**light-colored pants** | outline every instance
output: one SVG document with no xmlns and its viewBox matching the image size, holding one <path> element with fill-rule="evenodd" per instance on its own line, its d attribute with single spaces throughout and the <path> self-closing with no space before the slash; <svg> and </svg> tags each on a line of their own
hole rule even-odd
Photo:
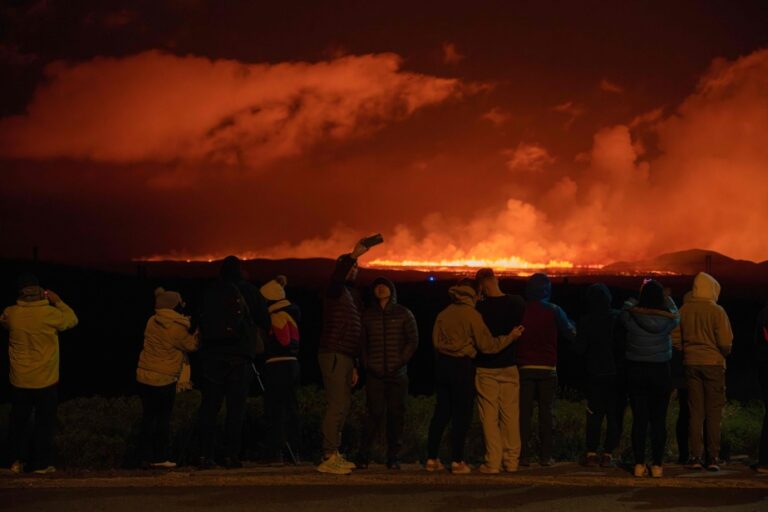
<svg viewBox="0 0 768 512">
<path fill-rule="evenodd" d="M 720 445 L 722 412 L 726 403 L 725 380 L 725 368 L 721 366 L 686 365 L 685 370 L 690 414 L 689 429 L 690 454 L 694 457 L 703 458 L 706 444 L 709 459 L 715 459 L 719 458 Z M 706 439 L 703 438 L 706 431 Z"/>
<path fill-rule="evenodd" d="M 354 361 L 351 357 L 337 353 L 319 353 L 318 358 L 319 365 L 322 374 L 327 406 L 322 425 L 323 449 L 325 455 L 329 455 L 338 451 L 341 441 L 341 433 L 350 410 L 352 394 L 351 382 L 354 365 Z"/>
<path fill-rule="evenodd" d="M 477 390 L 479 415 L 483 430 L 486 450 L 485 461 L 488 466 L 494 469 L 501 469 L 502 462 L 507 470 L 513 470 L 518 467 L 521 445 L 519 423 L 519 395 L 520 385 L 519 372 L 516 366 L 504 368 L 477 368 L 475 380 Z"/>
</svg>

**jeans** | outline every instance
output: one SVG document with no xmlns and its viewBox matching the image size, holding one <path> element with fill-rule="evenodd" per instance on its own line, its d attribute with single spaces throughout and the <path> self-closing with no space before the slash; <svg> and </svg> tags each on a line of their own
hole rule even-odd
<svg viewBox="0 0 768 512">
<path fill-rule="evenodd" d="M 588 452 L 597 452 L 599 446 L 603 421 L 605 418 L 606 430 L 603 452 L 611 455 L 618 445 L 619 438 L 618 421 L 618 416 L 616 412 L 617 402 L 616 376 L 605 376 L 603 377 L 591 377 L 589 380 L 586 427 L 586 448 Z"/>
<path fill-rule="evenodd" d="M 704 433 L 706 431 L 706 447 L 709 457 L 716 459 L 719 457 L 722 412 L 726 402 L 725 389 L 725 368 L 721 366 L 685 366 L 686 381 L 688 389 L 688 401 L 690 413 L 689 433 L 691 456 L 703 459 L 705 450 Z"/>
<path fill-rule="evenodd" d="M 139 461 L 152 463 L 165 461 L 169 459 L 170 424 L 176 393 L 176 382 L 163 386 L 153 386 L 139 383 L 139 394 L 142 404 L 142 415 L 139 442 Z"/>
<path fill-rule="evenodd" d="M 341 434 L 350 410 L 352 393 L 352 375 L 354 367 L 354 361 L 351 357 L 338 353 L 319 353 L 318 359 L 323 379 L 327 406 L 322 425 L 323 447 L 323 453 L 327 456 L 337 452 L 341 444 Z"/>
<path fill-rule="evenodd" d="M 280 455 L 286 442 L 289 444 L 294 454 L 298 452 L 300 440 L 300 421 L 296 391 L 300 381 L 300 368 L 297 360 L 285 360 L 265 364 L 263 372 L 265 391 L 264 395 L 265 405 L 265 411 L 269 425 L 268 438 L 268 448 L 272 456 Z"/>
<path fill-rule="evenodd" d="M 11 408 L 9 420 L 9 454 L 12 461 L 30 461 L 33 468 L 45 468 L 53 464 L 54 438 L 56 426 L 58 399 L 57 384 L 43 388 L 37 389 L 19 388 L 11 385 Z M 33 439 L 33 455 L 31 459 L 26 452 L 28 444 L 29 422 L 34 412 L 34 424 L 31 430 Z"/>
<path fill-rule="evenodd" d="M 531 435 L 531 422 L 533 413 L 534 401 L 538 402 L 539 430 L 539 437 L 541 445 L 540 460 L 547 461 L 552 458 L 553 439 L 552 435 L 554 418 L 554 408 L 557 386 L 557 375 L 555 370 L 546 369 L 520 368 L 520 413 L 521 459 L 530 459 L 529 443 Z"/>
<path fill-rule="evenodd" d="M 451 433 L 452 462 L 460 462 L 464 461 L 464 452 L 466 437 L 469 430 L 473 414 L 475 390 L 475 368 L 472 360 L 467 357 L 453 357 L 437 353 L 436 358 L 436 406 L 430 423 L 428 437 L 428 458 L 433 459 L 438 458 L 440 445 L 444 431 L 450 421 L 452 426 Z"/>
<path fill-rule="evenodd" d="M 200 456 L 210 459 L 214 459 L 215 432 L 216 422 L 221 405 L 226 399 L 226 408 L 225 433 L 226 447 L 225 456 L 233 460 L 238 460 L 242 441 L 242 428 L 246 410 L 246 401 L 250 388 L 250 384 L 254 374 L 250 361 L 245 359 L 209 357 L 202 361 L 203 370 L 201 383 L 202 399 L 199 412 L 199 427 L 201 442 Z"/>
<path fill-rule="evenodd" d="M 635 464 L 644 464 L 646 440 L 649 424 L 650 431 L 652 454 L 652 464 L 657 465 L 662 465 L 666 442 L 666 419 L 671 387 L 671 379 L 669 363 L 651 363 L 627 362 L 627 368 L 628 386 L 633 417 L 632 432 L 632 441 Z"/>
<path fill-rule="evenodd" d="M 392 376 L 379 377 L 372 374 L 368 374 L 366 386 L 366 407 L 367 411 L 363 436 L 363 443 L 361 449 L 361 459 L 368 460 L 373 443 L 377 440 L 383 427 L 385 427 L 387 443 L 387 460 L 392 461 L 396 460 L 402 447 L 405 413 L 405 402 L 408 391 L 408 376 L 403 372 Z"/>
</svg>

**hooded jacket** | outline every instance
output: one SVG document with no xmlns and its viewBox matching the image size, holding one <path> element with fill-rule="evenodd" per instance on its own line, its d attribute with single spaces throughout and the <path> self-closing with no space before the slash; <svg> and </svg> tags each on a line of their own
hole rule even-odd
<svg viewBox="0 0 768 512">
<path fill-rule="evenodd" d="M 762 364 L 768 363 L 768 304 L 758 315 L 756 327 L 754 335 L 755 355 L 758 362 Z"/>
<path fill-rule="evenodd" d="M 479 351 L 489 354 L 497 353 L 507 347 L 514 340 L 505 336 L 493 337 L 475 307 L 476 301 L 474 288 L 467 286 L 452 286 L 448 292 L 454 302 L 438 314 L 433 329 L 433 342 L 435 350 L 441 354 L 453 357 L 467 357 L 474 358 Z"/>
<path fill-rule="evenodd" d="M 372 374 L 381 377 L 406 373 L 408 363 L 418 347 L 418 331 L 415 318 L 409 309 L 397 303 L 397 295 L 394 283 L 385 278 L 378 278 L 373 282 L 372 287 L 382 284 L 386 285 L 390 291 L 390 299 L 383 308 L 378 301 L 363 312 L 363 342 L 362 351 L 364 367 Z"/>
<path fill-rule="evenodd" d="M 721 306 L 717 304 L 721 288 L 718 282 L 709 274 L 702 272 L 695 277 L 692 293 L 689 299 L 680 310 L 680 334 L 683 362 L 687 366 L 694 365 L 725 366 L 725 357 L 730 354 L 733 338 L 733 334 L 730 322 L 726 312 Z"/>
<path fill-rule="evenodd" d="M 181 373 L 185 354 L 198 349 L 198 335 L 189 333 L 190 319 L 174 310 L 170 309 L 156 309 L 155 314 L 148 321 L 145 329 L 143 349 L 140 354 L 136 374 L 138 382 L 152 386 L 164 386 L 178 381 Z"/>
<path fill-rule="evenodd" d="M 588 288 L 586 296 L 586 312 L 579 321 L 577 338 L 574 348 L 578 352 L 586 355 L 586 372 L 589 377 L 613 376 L 619 373 L 624 357 L 624 340 L 625 336 L 623 327 L 619 321 L 620 310 L 611 308 L 612 297 L 608 288 L 603 284 L 594 284 Z"/>
<path fill-rule="evenodd" d="M 10 380 L 12 385 L 19 388 L 38 389 L 56 384 L 59 379 L 59 342 L 58 333 L 77 326 L 78 320 L 73 310 L 62 301 L 52 306 L 47 299 L 27 300 L 23 297 L 18 300 L 16 305 L 7 307 L 0 318 L 0 324 L 10 331 L 9 340 Z"/>
<path fill-rule="evenodd" d="M 557 364 L 558 334 L 571 342 L 576 339 L 576 329 L 573 323 L 559 306 L 548 302 L 551 295 L 551 282 L 546 275 L 538 273 L 531 276 L 526 285 L 526 297 L 527 301 L 522 323 L 525 329 L 517 345 L 517 358 L 518 366 L 522 367 L 548 369 L 555 369 Z"/>
<path fill-rule="evenodd" d="M 350 270 L 357 262 L 351 255 L 347 254 L 338 257 L 325 297 L 323 308 L 323 321 L 319 345 L 319 353 L 339 353 L 354 358 L 360 357 L 362 343 L 362 306 L 358 295 L 351 283 L 347 283 L 347 276 Z"/>
<path fill-rule="evenodd" d="M 672 343 L 671 334 L 679 324 L 680 318 L 677 308 L 671 298 L 667 298 L 669 310 L 662 310 L 637 307 L 637 301 L 633 299 L 627 301 L 621 315 L 621 320 L 627 331 L 625 358 L 630 361 L 658 363 L 669 362 L 672 357 Z"/>
</svg>

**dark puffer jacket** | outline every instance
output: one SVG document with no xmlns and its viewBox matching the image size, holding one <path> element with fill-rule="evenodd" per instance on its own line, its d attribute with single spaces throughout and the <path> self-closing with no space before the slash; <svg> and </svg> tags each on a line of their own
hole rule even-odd
<svg viewBox="0 0 768 512">
<path fill-rule="evenodd" d="M 362 325 L 361 316 L 362 306 L 357 292 L 347 280 L 347 276 L 351 268 L 357 264 L 356 260 L 348 254 L 338 257 L 330 284 L 325 295 L 323 311 L 323 322 L 319 346 L 319 353 L 339 353 L 354 358 L 360 357 L 362 341 Z"/>
<path fill-rule="evenodd" d="M 386 285 L 390 290 L 390 300 L 383 309 L 378 302 L 365 310 L 363 314 L 363 360 L 366 370 L 375 375 L 381 377 L 405 373 L 407 369 L 407 364 L 415 352 L 418 346 L 418 332 L 415 318 L 409 309 L 397 303 L 396 289 L 393 283 L 385 278 L 378 278 L 373 283 L 373 288 L 380 284 Z"/>
</svg>

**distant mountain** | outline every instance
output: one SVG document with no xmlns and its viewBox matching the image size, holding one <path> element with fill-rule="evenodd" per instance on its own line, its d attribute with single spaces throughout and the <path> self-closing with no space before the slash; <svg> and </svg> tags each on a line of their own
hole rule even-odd
<svg viewBox="0 0 768 512">
<path fill-rule="evenodd" d="M 768 261 L 757 263 L 751 261 L 734 259 L 714 251 L 699 249 L 687 250 L 663 254 L 653 258 L 630 262 L 622 261 L 605 266 L 602 271 L 618 273 L 671 272 L 679 274 L 690 275 L 709 269 L 713 275 L 734 278 L 745 278 L 768 279 Z"/>
</svg>

